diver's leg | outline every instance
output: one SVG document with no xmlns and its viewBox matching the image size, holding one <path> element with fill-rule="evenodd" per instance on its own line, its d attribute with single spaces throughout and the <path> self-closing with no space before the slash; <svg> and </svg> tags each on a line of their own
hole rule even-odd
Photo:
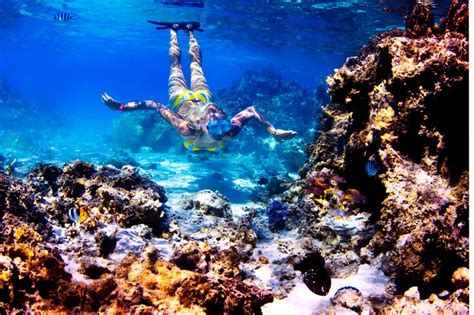
<svg viewBox="0 0 474 315">
<path fill-rule="evenodd" d="M 199 90 L 204 90 L 209 94 L 209 98 L 211 98 L 211 94 L 205 77 L 203 73 L 202 66 L 202 57 L 201 50 L 194 35 L 193 31 L 188 31 L 189 39 L 189 51 L 191 62 L 190 66 L 191 72 L 191 89 L 195 92 Z"/>
<path fill-rule="evenodd" d="M 168 86 L 169 88 L 169 100 L 171 104 L 178 95 L 187 89 L 186 83 L 184 75 L 181 64 L 181 52 L 178 41 L 177 37 L 177 33 L 174 29 L 170 29 L 170 44 L 169 53 L 171 64 Z"/>
<path fill-rule="evenodd" d="M 232 127 L 227 136 L 233 137 L 240 133 L 244 125 L 246 125 L 251 119 L 255 119 L 262 125 L 266 128 L 267 132 L 273 136 L 276 139 L 280 141 L 287 140 L 292 138 L 296 135 L 296 131 L 288 130 L 277 129 L 254 107 L 252 106 L 245 109 L 237 114 L 231 119 L 231 123 Z"/>
</svg>

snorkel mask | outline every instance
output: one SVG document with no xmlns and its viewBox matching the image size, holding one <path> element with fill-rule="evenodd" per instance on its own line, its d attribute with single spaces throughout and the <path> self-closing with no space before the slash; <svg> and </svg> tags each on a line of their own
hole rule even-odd
<svg viewBox="0 0 474 315">
<path fill-rule="evenodd" d="M 221 119 L 213 121 L 209 121 L 206 126 L 209 133 L 214 139 L 220 140 L 227 132 L 231 130 L 232 126 L 230 122 L 228 120 L 224 119 Z"/>
</svg>

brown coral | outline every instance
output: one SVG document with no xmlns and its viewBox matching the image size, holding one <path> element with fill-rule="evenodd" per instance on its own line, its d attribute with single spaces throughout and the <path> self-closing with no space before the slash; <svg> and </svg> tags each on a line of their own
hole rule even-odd
<svg viewBox="0 0 474 315">
<path fill-rule="evenodd" d="M 314 174 L 326 168 L 344 176 L 349 184 L 367 195 L 378 229 L 364 252 L 372 252 L 372 257 L 382 254 L 383 267 L 386 273 L 394 277 L 402 290 L 417 284 L 423 294 L 449 287 L 451 274 L 455 269 L 468 264 L 468 193 L 467 188 L 468 154 L 468 70 L 467 5 L 453 1 L 448 17 L 440 26 L 434 24 L 428 6 L 417 4 L 412 15 L 406 20 L 407 30 L 395 30 L 380 35 L 362 49 L 358 57 L 349 58 L 341 69 L 327 79 L 333 103 L 325 107 L 321 133 L 311 148 L 310 162 L 305 167 L 305 174 Z M 363 168 L 369 159 L 374 159 L 379 163 L 380 171 L 375 177 L 369 177 Z"/>
</svg>

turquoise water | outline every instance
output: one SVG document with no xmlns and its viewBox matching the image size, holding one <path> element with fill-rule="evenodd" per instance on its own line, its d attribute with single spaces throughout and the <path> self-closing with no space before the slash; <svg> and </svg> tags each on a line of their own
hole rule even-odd
<svg viewBox="0 0 474 315">
<path fill-rule="evenodd" d="M 311 94 L 317 89 L 317 85 L 349 56 L 356 55 L 361 46 L 377 33 L 395 27 L 403 27 L 403 17 L 411 8 L 412 2 L 344 1 L 309 1 L 297 4 L 280 1 L 207 1 L 204 8 L 165 5 L 159 1 L 16 1 L 6 0 L 0 4 L 0 75 L 19 103 L 14 105 L 4 101 L 0 125 L 3 136 L 0 153 L 18 159 L 17 170 L 20 175 L 36 162 L 62 163 L 74 159 L 81 159 L 98 164 L 105 164 L 120 151 L 129 157 L 140 160 L 137 147 L 131 147 L 117 135 L 125 124 L 133 132 L 134 119 L 113 127 L 124 116 L 105 107 L 99 99 L 104 90 L 121 101 L 153 99 L 165 103 L 167 99 L 167 86 L 169 63 L 167 54 L 169 31 L 156 31 L 146 20 L 150 19 L 164 21 L 199 20 L 205 31 L 196 34 L 203 52 L 203 68 L 212 91 L 228 88 L 248 71 L 259 71 L 270 66 L 286 82 L 294 81 Z M 233 159 L 238 152 L 243 163 L 274 164 L 272 160 L 282 161 L 282 154 L 258 127 L 252 126 L 256 131 L 239 135 L 234 146 L 220 157 Z M 271 104 L 262 109 L 280 124 L 278 128 L 296 128 L 285 125 L 289 115 L 293 117 L 301 139 L 298 151 L 304 151 L 316 128 L 316 116 L 325 99 L 295 109 L 296 104 L 281 104 L 274 109 Z M 169 159 L 174 161 L 173 154 L 183 155 L 180 140 L 174 136 L 171 126 L 159 130 L 171 143 L 161 151 L 170 152 Z M 270 171 L 263 169 L 262 177 L 295 172 L 304 162 L 303 156 L 288 170 L 286 166 Z M 180 33 L 184 72 L 188 76 L 187 38 Z M 78 15 L 70 21 L 60 22 L 53 19 L 60 11 Z M 442 15 L 446 11 L 448 0 L 433 4 L 435 14 Z M 254 170 L 243 177 L 253 182 L 260 175 Z M 12 121 L 12 111 L 21 109 Z M 143 133 L 156 132 L 144 129 Z M 144 146 L 154 146 L 149 141 Z"/>
<path fill-rule="evenodd" d="M 402 252 L 413 242 L 413 235 L 403 233 L 397 241 L 385 227 L 380 204 L 384 190 L 402 199 L 417 196 L 416 202 L 427 199 L 426 209 L 406 209 L 442 219 L 444 212 L 456 212 L 462 222 L 442 233 L 455 238 L 465 233 L 464 203 L 452 208 L 447 195 L 452 187 L 412 161 L 401 162 L 400 184 L 390 183 L 391 172 L 384 175 L 385 187 L 376 176 L 385 166 L 373 156 L 356 156 L 344 178 L 326 168 L 313 173 L 307 163 L 308 146 L 315 146 L 323 107 L 331 102 L 324 80 L 379 33 L 395 28 L 404 28 L 404 16 L 410 13 L 416 1 L 376 0 L 316 0 L 204 1 L 204 7 L 168 5 L 175 0 L 0 1 L 0 172 L 26 180 L 22 183 L 1 177 L 8 212 L 0 220 L 3 238 L 33 239 L 33 246 L 55 249 L 48 251 L 63 260 L 69 286 L 95 284 L 106 278 L 94 275 L 94 265 L 123 285 L 127 281 L 143 290 L 140 278 L 123 280 L 118 269 L 132 255 L 150 268 L 159 257 L 187 270 L 178 261 L 186 255 L 180 246 L 194 245 L 190 254 L 202 260 L 194 270 L 207 276 L 227 278 L 271 292 L 275 299 L 261 308 L 263 314 L 316 314 L 330 305 L 339 290 L 360 293 L 378 307 L 395 291 L 396 282 L 383 272 L 385 261 L 367 244 L 371 238 L 378 242 L 381 229 Z M 168 103 L 169 30 L 156 30 L 148 21 L 199 21 L 205 32 L 195 32 L 203 53 L 203 69 L 216 102 L 230 117 L 252 105 L 279 129 L 295 130 L 296 137 L 279 143 L 258 122 L 252 121 L 218 153 L 185 151 L 182 140 L 156 111 L 124 112 L 110 110 L 100 99 L 105 91 L 121 102 L 151 100 Z M 179 30 L 184 74 L 189 78 L 187 35 Z M 448 0 L 428 2 L 437 20 L 447 14 Z M 126 285 L 110 297 L 133 304 L 140 300 L 127 301 L 127 294 L 136 295 Z M 39 245 L 34 233 L 26 234 L 28 226 L 52 234 Z M 21 297 L 28 289 L 29 281 L 13 278 L 12 282 Z M 326 142 L 343 138 L 340 126 L 324 133 Z M 87 299 L 78 293 L 77 309 L 98 309 L 100 305 L 82 305 Z M 166 276 L 146 286 L 146 295 L 158 286 L 166 286 Z M 68 21 L 54 20 L 55 15 L 65 13 L 76 16 Z M 25 311 L 31 306 L 17 301 L 13 308 Z M 432 289 L 443 301 L 451 292 Z M 27 297 L 47 309 L 31 291 Z M 56 166 L 41 165 L 31 172 L 37 163 L 50 163 Z M 437 217 L 433 213 L 438 202 L 441 206 Z M 425 189 L 409 189 L 423 182 Z M 133 267 L 130 274 L 141 273 L 142 269 Z M 72 160 L 92 162 L 94 169 L 87 165 Z M 11 265 L 23 263 L 20 256 Z M 111 301 L 104 301 L 106 310 L 111 306 Z M 313 160 L 319 152 L 312 147 Z M 153 305 L 163 310 L 167 304 Z M 86 287 L 76 286 L 77 293 Z"/>
<path fill-rule="evenodd" d="M 104 164 L 118 153 L 140 160 L 139 151 L 161 151 L 172 160 L 173 155 L 185 155 L 171 127 L 160 129 L 163 138 L 169 137 L 169 144 L 161 150 L 148 141 L 143 143 L 144 148 L 130 146 L 117 135 L 124 128 L 116 126 L 124 115 L 109 110 L 100 102 L 100 95 L 105 91 L 121 101 L 153 99 L 166 104 L 169 63 L 167 54 L 169 37 L 169 31 L 158 31 L 145 20 L 173 21 L 190 20 L 200 21 L 205 32 L 196 34 L 203 52 L 203 67 L 209 84 L 213 92 L 229 88 L 244 76 L 247 71 L 262 71 L 270 66 L 286 85 L 293 81 L 312 96 L 319 86 L 323 92 L 325 77 L 341 66 L 346 58 L 357 54 L 361 46 L 377 33 L 395 27 L 403 27 L 403 18 L 413 7 L 412 1 L 303 1 L 296 3 L 281 1 L 206 1 L 204 8 L 165 5 L 162 1 L 24 1 L 3 0 L 0 5 L 0 76 L 11 91 L 9 100 L 0 104 L 0 130 L 3 136 L 0 153 L 22 162 L 17 164 L 18 175 L 24 173 L 32 164 L 40 161 L 58 163 L 78 158 L 98 164 Z M 298 128 L 298 143 L 294 144 L 302 153 L 317 128 L 316 115 L 327 99 L 319 97 L 316 101 L 297 108 L 299 101 L 285 105 L 285 98 L 274 94 L 279 104 L 264 102 L 260 109 L 281 128 Z M 272 142 L 255 124 L 238 137 L 220 159 L 239 157 L 244 162 L 279 164 L 285 151 L 280 144 Z M 281 167 L 274 171 L 263 168 L 263 175 L 295 173 L 305 160 L 301 158 L 288 168 L 284 160 Z M 189 75 L 186 36 L 180 34 L 185 74 Z M 445 14 L 449 1 L 436 1 L 432 6 L 437 17 Z M 53 19 L 60 11 L 78 15 L 70 21 L 60 22 Z M 260 175 L 254 171 L 244 177 L 252 181 Z M 134 118 L 122 125 L 133 126 Z M 231 116 L 236 113 L 224 108 Z M 143 130 L 145 134 L 156 131 Z"/>
</svg>

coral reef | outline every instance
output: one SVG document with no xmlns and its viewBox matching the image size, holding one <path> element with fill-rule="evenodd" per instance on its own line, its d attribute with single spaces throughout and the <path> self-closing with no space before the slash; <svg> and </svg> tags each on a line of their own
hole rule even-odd
<svg viewBox="0 0 474 315">
<path fill-rule="evenodd" d="M 32 170 L 24 181 L 15 180 L 0 172 L 0 207 L 2 214 L 0 256 L 0 307 L 7 312 L 106 312 L 110 313 L 151 312 L 210 314 L 259 314 L 261 306 L 273 300 L 272 292 L 241 281 L 239 263 L 249 257 L 248 244 L 255 244 L 255 235 L 249 234 L 249 229 L 237 226 L 221 226 L 215 236 L 219 241 L 227 233 L 231 247 L 219 251 L 203 242 L 199 243 L 190 242 L 177 248 L 171 256 L 171 263 L 163 259 L 164 252 L 157 247 L 148 232 L 162 220 L 163 213 L 162 204 L 167 201 L 162 188 L 147 178 L 140 175 L 137 169 L 127 166 L 120 170 L 110 167 L 94 168 L 91 164 L 75 161 L 60 168 L 52 165 L 42 164 Z M 87 220 L 67 224 L 68 210 L 79 205 L 87 209 Z M 153 223 L 148 221 L 148 211 L 160 212 L 158 216 L 153 215 Z M 148 241 L 134 250 L 133 243 L 148 238 Z M 116 229 L 111 233 L 108 224 Z M 143 224 L 130 226 L 136 221 Z M 101 207 L 101 211 L 92 209 Z"/>
<path fill-rule="evenodd" d="M 406 21 L 406 30 L 395 30 L 379 35 L 360 51 L 359 56 L 351 58 L 327 80 L 332 103 L 323 109 L 322 130 L 310 149 L 310 159 L 301 173 L 306 181 L 299 183 L 306 193 L 299 192 L 300 202 L 298 208 L 307 223 L 301 233 L 327 238 L 321 252 L 326 259 L 325 248 L 330 245 L 347 248 L 358 254 L 357 262 L 366 261 L 379 265 L 395 281 L 398 292 L 402 292 L 417 285 L 423 298 L 446 289 L 455 296 L 450 279 L 455 269 L 468 265 L 468 70 L 467 4 L 453 1 L 448 17 L 436 26 L 427 5 L 417 4 L 412 14 Z M 326 228 L 315 226 L 332 212 L 343 218 L 358 213 L 371 214 L 370 222 L 375 223 L 374 232 L 344 241 L 344 237 L 327 222 Z M 367 198 L 349 212 L 333 211 L 341 208 L 349 187 Z M 347 183 L 330 183 L 330 177 L 341 175 Z M 329 200 L 327 189 L 332 189 L 331 195 L 338 200 Z M 351 193 L 353 201 L 359 199 L 357 194 Z M 295 193 L 287 193 L 287 198 L 294 198 Z M 338 242 L 327 242 L 335 236 Z"/>
<path fill-rule="evenodd" d="M 356 288 L 352 287 L 343 287 L 338 290 L 335 295 L 331 298 L 331 302 L 332 306 L 327 313 L 334 314 L 349 314 L 353 313 L 355 314 L 368 313 L 372 310 L 371 304 L 364 300 L 362 293 Z"/>
<path fill-rule="evenodd" d="M 229 200 L 217 191 L 203 190 L 198 192 L 192 197 L 184 195 L 182 200 L 183 208 L 186 209 L 200 212 L 207 215 L 211 215 L 219 217 L 229 217 L 231 216 Z"/>
<path fill-rule="evenodd" d="M 167 200 L 163 188 L 147 178 L 140 175 L 138 169 L 130 166 L 125 166 L 120 170 L 110 166 L 103 167 L 97 170 L 90 164 L 78 160 L 65 165 L 62 169 L 52 165 L 40 164 L 27 175 L 29 185 L 43 198 L 37 202 L 51 217 L 54 221 L 62 225 L 69 221 L 68 211 L 75 208 L 86 213 L 88 217 L 81 224 L 90 228 L 97 227 L 98 223 L 116 223 L 120 226 L 125 227 L 143 223 L 154 229 L 157 233 L 163 229 L 162 225 L 164 214 L 162 206 Z"/>
<path fill-rule="evenodd" d="M 268 206 L 267 211 L 268 221 L 269 227 L 271 231 L 275 231 L 283 229 L 285 226 L 285 222 L 286 216 L 288 213 L 288 208 L 285 204 L 278 200 L 273 200 L 271 204 Z"/>
</svg>

